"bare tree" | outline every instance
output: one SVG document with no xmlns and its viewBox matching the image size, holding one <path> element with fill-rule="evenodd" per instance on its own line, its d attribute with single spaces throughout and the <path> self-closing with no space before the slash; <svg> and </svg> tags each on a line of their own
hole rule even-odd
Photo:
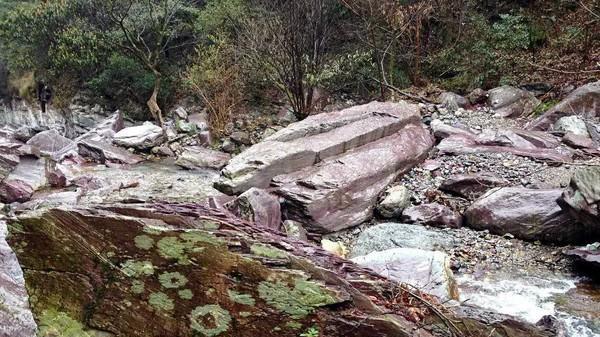
<svg viewBox="0 0 600 337">
<path fill-rule="evenodd" d="M 333 34 L 334 21 L 339 11 L 337 1 L 333 0 L 254 0 L 254 4 L 258 10 L 254 18 L 248 20 L 240 33 L 246 50 L 246 56 L 253 65 L 257 66 L 279 90 L 286 94 L 296 116 L 301 120 L 309 115 L 313 108 L 313 100 L 316 86 L 326 61 L 327 54 Z"/>
<path fill-rule="evenodd" d="M 164 122 L 161 109 L 158 103 L 158 97 L 163 77 L 161 66 L 167 54 L 174 49 L 180 48 L 194 44 L 195 40 L 189 33 L 189 26 L 185 22 L 183 13 L 193 7 L 193 1 L 189 0 L 92 0 L 95 12 L 96 23 L 100 24 L 107 32 L 108 41 L 128 55 L 135 58 L 154 75 L 154 83 L 152 92 L 147 102 L 148 107 L 153 118 L 162 126 Z"/>
</svg>

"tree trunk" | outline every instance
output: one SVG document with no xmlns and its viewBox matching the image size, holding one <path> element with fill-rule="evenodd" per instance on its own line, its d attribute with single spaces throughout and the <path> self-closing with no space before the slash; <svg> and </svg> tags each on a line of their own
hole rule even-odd
<svg viewBox="0 0 600 337">
<path fill-rule="evenodd" d="M 151 96 L 147 102 L 147 105 L 153 118 L 154 118 L 161 128 L 164 124 L 161 110 L 158 104 L 157 99 L 158 94 L 160 89 L 161 81 L 161 75 L 158 71 L 154 71 L 156 78 L 155 76 L 154 88 Z"/>
</svg>

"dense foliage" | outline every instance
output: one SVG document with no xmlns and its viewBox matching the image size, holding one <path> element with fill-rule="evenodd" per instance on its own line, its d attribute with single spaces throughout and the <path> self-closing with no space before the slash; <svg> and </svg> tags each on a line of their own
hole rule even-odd
<svg viewBox="0 0 600 337">
<path fill-rule="evenodd" d="M 0 3 L 0 55 L 10 71 L 13 92 L 21 96 L 30 95 L 36 81 L 46 81 L 57 89 L 58 99 L 67 103 L 72 95 L 82 88 L 90 90 L 108 106 L 127 110 L 133 117 L 162 119 L 162 111 L 180 94 L 194 94 L 208 110 L 215 131 L 222 131 L 230 116 L 249 104 L 265 90 L 277 89 L 300 119 L 315 109 L 318 89 L 333 93 L 343 92 L 364 98 L 385 98 L 390 92 L 413 85 L 421 86 L 433 83 L 452 90 L 463 92 L 474 88 L 541 80 L 550 74 L 573 73 L 596 65 L 600 41 L 600 4 L 594 0 L 543 0 L 533 1 L 433 0 L 411 1 L 383 0 L 81 0 L 8 1 Z M 561 63 L 563 55 L 571 61 Z"/>
</svg>

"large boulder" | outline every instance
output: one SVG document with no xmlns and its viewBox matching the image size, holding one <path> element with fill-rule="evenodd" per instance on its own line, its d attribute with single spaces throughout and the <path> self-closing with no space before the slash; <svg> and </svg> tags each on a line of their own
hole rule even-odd
<svg viewBox="0 0 600 337">
<path fill-rule="evenodd" d="M 144 159 L 128 151 L 113 145 L 104 141 L 96 141 L 89 139 L 85 139 L 78 142 L 78 153 L 83 157 L 102 164 L 108 163 L 130 164 L 130 165 L 139 163 Z"/>
<path fill-rule="evenodd" d="M 501 235 L 509 233 L 522 240 L 537 240 L 560 244 L 580 242 L 589 239 L 589 233 L 568 214 L 561 209 L 557 202 L 563 191 L 559 189 L 530 189 L 519 187 L 502 187 L 493 189 L 474 202 L 465 212 L 466 224 L 470 227 L 482 230 L 486 229 L 493 233 Z"/>
<path fill-rule="evenodd" d="M 581 116 L 585 119 L 596 117 L 598 117 L 600 113 L 600 80 L 580 87 L 571 93 L 564 99 L 528 125 L 528 129 L 537 130 L 546 130 L 551 128 L 557 120 L 564 116 L 576 115 Z"/>
<path fill-rule="evenodd" d="M 489 190 L 495 187 L 505 186 L 509 184 L 509 181 L 495 174 L 487 172 L 481 172 L 479 173 L 467 174 L 453 175 L 444 180 L 439 189 L 465 198 L 471 200 L 478 198 Z"/>
<path fill-rule="evenodd" d="M 450 309 L 439 316 L 437 299 L 384 278 L 307 243 L 286 237 L 282 234 L 244 222 L 222 211 L 191 204 L 157 204 L 143 206 L 107 205 L 91 209 L 52 209 L 28 213 L 11 222 L 9 240 L 23 268 L 31 306 L 42 336 L 106 336 L 123 337 L 178 336 L 295 337 L 308 330 L 330 337 L 395 336 L 447 336 L 445 324 L 452 320 L 458 335 L 467 325 L 470 337 L 487 337 L 500 330 L 507 337 L 541 337 L 550 335 L 531 325 L 520 323 L 520 329 L 514 329 L 514 319 L 507 318 L 486 322 L 454 314 Z"/>
<path fill-rule="evenodd" d="M 10 173 L 11 172 L 16 168 L 20 161 L 20 159 L 18 155 L 7 153 L 0 153 L 0 181 L 4 180 Z"/>
<path fill-rule="evenodd" d="M 408 125 L 399 132 L 348 152 L 342 155 L 324 160 L 316 165 L 300 171 L 275 177 L 272 182 L 276 193 L 284 198 L 285 217 L 303 223 L 309 232 L 320 233 L 329 233 L 355 226 L 371 218 L 380 193 L 400 175 L 409 170 L 425 159 L 434 142 L 428 131 L 419 125 Z"/>
<path fill-rule="evenodd" d="M 409 190 L 403 185 L 398 185 L 387 189 L 385 193 L 385 197 L 377 206 L 377 210 L 380 215 L 385 218 L 390 218 L 399 217 L 404 209 L 410 206 L 410 202 L 411 194 Z"/>
<path fill-rule="evenodd" d="M 415 206 L 405 209 L 402 215 L 402 220 L 407 223 L 416 223 L 428 226 L 444 228 L 459 228 L 462 224 L 462 216 L 448 207 L 437 203 L 430 203 Z"/>
<path fill-rule="evenodd" d="M 217 151 L 202 147 L 194 146 L 184 147 L 184 151 L 177 157 L 176 164 L 187 169 L 209 168 L 216 169 L 222 169 L 232 157 L 228 154 L 223 152 Z"/>
<path fill-rule="evenodd" d="M 459 296 L 457 284 L 453 274 L 450 268 L 450 260 L 449 256 L 442 252 L 436 251 L 429 251 L 411 248 L 396 248 L 378 252 L 374 252 L 367 255 L 353 258 L 352 261 L 360 265 L 368 268 L 387 278 L 400 282 L 409 284 L 417 289 L 433 294 L 443 300 L 458 300 Z"/>
<path fill-rule="evenodd" d="M 32 137 L 26 144 L 36 148 L 42 153 L 56 160 L 60 160 L 70 152 L 76 152 L 76 144 L 71 140 L 63 136 L 53 129 L 41 132 Z"/>
<path fill-rule="evenodd" d="M 572 216 L 585 225 L 592 231 L 596 233 L 600 233 L 600 167 L 591 167 L 580 169 L 575 172 L 568 187 L 561 196 L 558 202 L 562 208 L 569 212 Z"/>
<path fill-rule="evenodd" d="M 22 271 L 16 256 L 11 248 L 6 241 L 7 228 L 5 220 L 1 220 L 0 223 L 0 324 L 0 336 L 11 337 L 32 337 L 36 336 L 37 327 L 30 309 Z"/>
<path fill-rule="evenodd" d="M 554 131 L 566 133 L 572 133 L 581 136 L 589 137 L 588 129 L 585 121 L 579 116 L 566 116 L 559 119 L 554 125 Z"/>
<path fill-rule="evenodd" d="M 595 242 L 595 243 L 580 247 L 576 247 L 565 252 L 566 255 L 571 256 L 576 258 L 580 261 L 594 267 L 598 270 L 600 270 L 600 242 Z"/>
<path fill-rule="evenodd" d="M 76 142 L 83 140 L 90 140 L 98 142 L 111 142 L 115 134 L 124 128 L 124 121 L 122 113 L 118 109 L 112 116 L 108 117 L 97 125 L 92 129 L 86 133 L 77 138 Z"/>
<path fill-rule="evenodd" d="M 433 143 L 429 133 L 422 125 L 418 106 L 406 103 L 384 103 L 375 102 L 343 110 L 311 116 L 304 120 L 290 125 L 233 158 L 222 171 L 222 180 L 215 186 L 229 194 L 240 193 L 252 187 L 264 188 L 272 186 L 277 194 L 285 198 L 284 207 L 285 218 L 302 222 L 309 231 L 329 232 L 353 226 L 370 218 L 378 196 L 399 174 L 405 172 L 425 158 Z"/>
<path fill-rule="evenodd" d="M 351 257 L 367 255 L 373 252 L 386 250 L 394 248 L 416 248 L 424 250 L 435 250 L 448 251 L 459 244 L 456 240 L 439 231 L 435 231 L 419 225 L 404 224 L 398 223 L 383 223 L 368 228 L 360 233 L 350 252 Z"/>
<path fill-rule="evenodd" d="M 488 103 L 495 112 L 496 116 L 505 117 L 515 117 L 526 116 L 532 113 L 535 108 L 541 103 L 531 92 L 510 86 L 502 86 L 488 91 Z"/>
<path fill-rule="evenodd" d="M 115 134 L 114 137 L 113 142 L 117 145 L 129 148 L 134 148 L 140 150 L 147 150 L 159 145 L 164 141 L 164 136 L 163 129 L 150 122 L 146 122 L 141 125 L 125 128 Z"/>
</svg>

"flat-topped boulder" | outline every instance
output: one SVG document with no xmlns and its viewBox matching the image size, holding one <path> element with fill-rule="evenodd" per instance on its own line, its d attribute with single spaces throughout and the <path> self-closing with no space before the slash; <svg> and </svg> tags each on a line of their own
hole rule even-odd
<svg viewBox="0 0 600 337">
<path fill-rule="evenodd" d="M 327 337 L 448 336 L 446 323 L 451 319 L 453 334 L 486 337 L 493 335 L 508 337 L 541 337 L 549 334 L 533 326 L 507 318 L 485 322 L 444 309 L 436 298 L 376 274 L 308 243 L 290 238 L 272 230 L 255 226 L 222 211 L 191 204 L 157 204 L 138 207 L 114 204 L 93 208 L 63 208 L 31 212 L 9 223 L 9 241 L 22 265 L 32 311 L 39 325 L 40 336 L 103 336 L 126 337 L 173 336 L 296 337 L 308 330 Z"/>
<path fill-rule="evenodd" d="M 78 142 L 78 153 L 83 157 L 99 163 L 107 163 L 107 162 L 123 164 L 136 164 L 144 160 L 140 157 L 122 148 L 117 147 L 105 141 L 97 141 L 89 139 L 84 139 Z"/>
<path fill-rule="evenodd" d="M 239 194 L 252 187 L 265 188 L 269 186 L 273 177 L 294 172 L 318 163 L 328 158 L 338 155 L 395 133 L 407 125 L 420 123 L 420 116 L 418 106 L 404 102 L 394 103 L 373 102 L 368 104 L 354 107 L 339 111 L 310 116 L 304 120 L 290 125 L 267 138 L 262 142 L 251 147 L 232 159 L 222 171 L 222 178 L 217 187 L 224 192 L 230 194 Z"/>
<path fill-rule="evenodd" d="M 197 169 L 205 168 L 222 169 L 227 164 L 231 157 L 229 154 L 198 146 L 189 146 L 184 148 L 184 150 L 177 158 L 175 164 L 186 169 Z"/>
<path fill-rule="evenodd" d="M 273 187 L 275 193 L 284 198 L 283 211 L 285 219 L 301 222 L 311 232 L 326 233 L 357 225 L 371 217 L 379 195 L 399 175 L 424 160 L 433 144 L 432 136 L 422 125 L 418 106 L 404 102 L 396 103 L 374 102 L 339 111 L 312 116 L 300 122 L 294 123 L 269 137 L 230 160 L 229 164 L 222 170 L 221 180 L 214 186 L 228 194 L 240 193 L 252 187 L 264 188 Z"/>
</svg>

